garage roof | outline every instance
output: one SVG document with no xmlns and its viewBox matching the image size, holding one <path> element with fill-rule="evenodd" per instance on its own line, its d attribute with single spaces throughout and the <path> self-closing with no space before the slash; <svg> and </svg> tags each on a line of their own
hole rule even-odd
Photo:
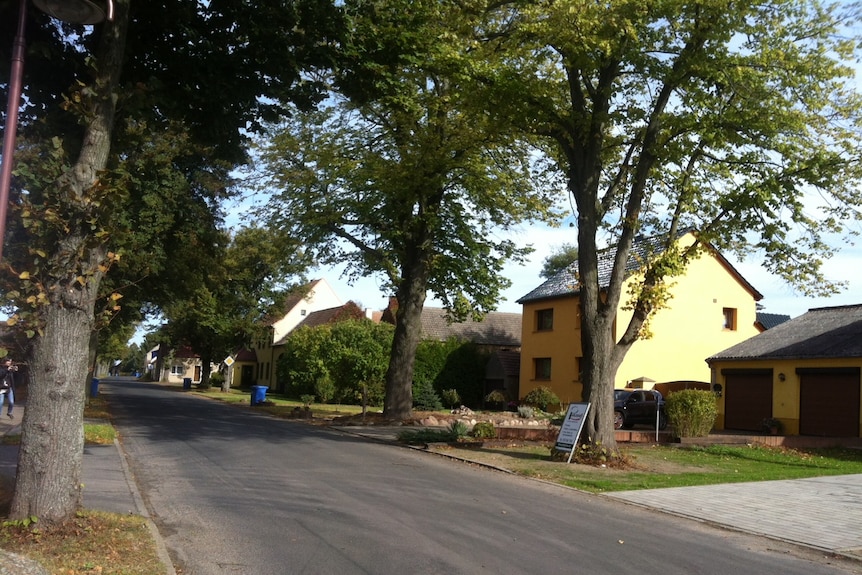
<svg viewBox="0 0 862 575">
<path fill-rule="evenodd" d="M 828 307 L 811 309 L 807 313 L 776 326 L 707 359 L 707 363 L 724 360 L 819 358 L 833 358 L 862 357 L 862 304 L 857 305 Z"/>
</svg>

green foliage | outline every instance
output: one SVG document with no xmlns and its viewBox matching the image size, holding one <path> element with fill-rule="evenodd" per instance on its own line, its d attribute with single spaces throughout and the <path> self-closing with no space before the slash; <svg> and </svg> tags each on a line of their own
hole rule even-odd
<svg viewBox="0 0 862 575">
<path fill-rule="evenodd" d="M 549 406 L 560 406 L 560 401 L 557 395 L 547 386 L 540 386 L 531 390 L 523 399 L 523 404 L 534 407 L 546 412 Z"/>
<path fill-rule="evenodd" d="M 517 409 L 518 411 L 518 416 L 521 418 L 532 418 L 534 414 L 533 406 L 528 405 L 519 405 Z"/>
<path fill-rule="evenodd" d="M 446 341 L 423 340 L 419 343 L 414 364 L 414 382 L 430 382 L 442 398 L 444 389 L 454 391 L 459 397 L 453 402 L 443 398 L 446 405 L 453 407 L 461 403 L 473 408 L 480 407 L 485 377 L 485 369 L 489 355 L 473 343 L 452 338 Z"/>
<path fill-rule="evenodd" d="M 364 319 L 348 319 L 343 321 L 312 328 L 302 327 L 292 332 L 285 343 L 284 350 L 276 365 L 277 378 L 285 382 L 287 394 L 296 397 L 306 394 L 319 396 L 321 401 L 335 399 L 351 403 L 360 403 L 364 397 L 369 405 L 379 405 L 383 398 L 383 382 L 389 359 L 388 355 L 393 329 L 391 325 L 383 323 L 377 324 Z"/>
<path fill-rule="evenodd" d="M 320 376 L 315 382 L 314 387 L 315 393 L 321 403 L 329 403 L 334 397 L 337 391 L 335 384 L 329 376 Z"/>
<path fill-rule="evenodd" d="M 221 387 L 225 381 L 225 377 L 223 373 L 219 372 L 213 372 L 210 376 L 209 381 L 212 386 L 217 387 Z"/>
<path fill-rule="evenodd" d="M 672 426 L 677 437 L 706 437 L 714 426 L 717 413 L 716 397 L 711 391 L 688 389 L 674 392 L 668 395 L 666 399 L 665 408 L 670 425 Z"/>
<path fill-rule="evenodd" d="M 441 393 L 441 398 L 445 405 L 450 408 L 454 408 L 461 403 L 461 398 L 457 390 L 453 388 L 448 389 L 444 389 Z"/>
<path fill-rule="evenodd" d="M 496 438 L 496 430 L 493 422 L 487 421 L 480 422 L 477 422 L 473 427 L 471 434 L 474 438 L 491 439 Z"/>
<path fill-rule="evenodd" d="M 449 431 L 453 438 L 457 440 L 468 436 L 470 431 L 468 425 L 464 421 L 458 420 L 452 421 L 449 427 Z"/>
<path fill-rule="evenodd" d="M 431 384 L 418 381 L 413 384 L 413 407 L 422 411 L 441 411 L 443 408 L 440 398 Z"/>
<path fill-rule="evenodd" d="M 400 431 L 397 436 L 399 442 L 410 444 L 421 444 L 456 441 L 457 437 L 452 433 L 451 429 L 443 429 L 422 428 L 418 429 L 412 429 Z"/>
<path fill-rule="evenodd" d="M 485 403 L 493 405 L 500 407 L 508 401 L 508 399 L 504 391 L 500 389 L 495 389 L 488 393 L 484 398 Z"/>
<path fill-rule="evenodd" d="M 9 527 L 18 528 L 24 530 L 29 529 L 33 526 L 39 521 L 37 516 L 32 515 L 16 520 L 7 520 L 2 523 L 3 527 Z"/>
<path fill-rule="evenodd" d="M 553 276 L 559 272 L 568 268 L 578 260 L 578 249 L 577 245 L 565 243 L 545 258 L 540 273 L 540 277 L 547 279 Z"/>
<path fill-rule="evenodd" d="M 304 407 L 309 408 L 314 401 L 315 400 L 315 396 L 310 394 L 304 394 L 300 396 L 300 400 L 303 404 Z"/>
</svg>

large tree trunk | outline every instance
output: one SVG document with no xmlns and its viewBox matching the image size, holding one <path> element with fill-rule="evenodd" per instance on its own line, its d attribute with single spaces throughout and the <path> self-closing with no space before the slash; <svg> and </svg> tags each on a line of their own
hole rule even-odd
<svg viewBox="0 0 862 575">
<path fill-rule="evenodd" d="M 413 273 L 407 274 L 399 286 L 396 296 L 398 307 L 396 314 L 396 323 L 389 363 L 385 380 L 384 416 L 396 420 L 405 420 L 412 417 L 412 383 L 415 358 L 421 334 L 421 316 L 426 295 L 428 270 L 425 264 L 415 264 Z"/>
<path fill-rule="evenodd" d="M 60 522 L 72 517 L 81 505 L 81 469 L 83 453 L 83 410 L 89 362 L 90 337 L 94 326 L 94 311 L 103 272 L 107 250 L 103 242 L 96 240 L 89 220 L 93 207 L 88 194 L 98 183 L 99 172 L 105 169 L 110 151 L 115 111 L 115 93 L 119 80 L 128 21 L 129 0 L 114 0 L 114 22 L 104 23 L 97 58 L 98 72 L 93 85 L 94 97 L 79 156 L 74 166 L 55 183 L 72 214 L 69 233 L 49 256 L 55 280 L 48 288 L 49 303 L 41 310 L 42 332 L 35 337 L 31 348 L 29 394 L 24 418 L 16 484 L 10 515 L 13 520 L 34 516 L 46 522 Z"/>
<path fill-rule="evenodd" d="M 17 482 L 10 515 L 14 520 L 33 516 L 48 522 L 65 520 L 81 506 L 81 469 L 83 449 L 83 414 L 85 390 L 82 380 L 88 371 L 89 336 L 93 326 L 93 310 L 74 309 L 52 304 L 46 312 L 46 322 L 43 336 L 36 339 L 31 352 L 29 376 L 29 394 L 22 427 L 23 432 L 19 454 Z"/>
</svg>

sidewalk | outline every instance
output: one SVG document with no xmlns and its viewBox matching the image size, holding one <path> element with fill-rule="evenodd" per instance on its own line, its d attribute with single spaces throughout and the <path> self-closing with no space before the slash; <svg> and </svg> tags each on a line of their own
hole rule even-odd
<svg viewBox="0 0 862 575">
<path fill-rule="evenodd" d="M 115 440 L 112 445 L 85 445 L 82 463 L 83 508 L 120 514 L 134 514 L 144 517 L 167 575 L 177 575 L 158 529 L 150 518 L 130 471 L 119 443 Z M 10 477 L 15 477 L 17 470 L 18 445 L 0 445 L 0 474 Z M 16 403 L 13 412 L 14 418 L 10 419 L 5 416 L 5 410 L 0 416 L 0 436 L 20 434 L 25 405 Z"/>
<path fill-rule="evenodd" d="M 598 495 L 625 503 L 720 526 L 726 528 L 803 546 L 856 560 L 862 559 L 862 474 L 819 477 L 804 479 L 756 482 L 616 492 Z M 332 428 L 343 432 L 383 441 L 396 441 L 397 433 L 404 428 L 345 426 Z"/>
</svg>

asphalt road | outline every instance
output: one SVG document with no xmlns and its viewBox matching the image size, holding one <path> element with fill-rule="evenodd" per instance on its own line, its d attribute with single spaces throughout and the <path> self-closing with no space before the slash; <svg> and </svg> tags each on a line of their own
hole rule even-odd
<svg viewBox="0 0 862 575">
<path fill-rule="evenodd" d="M 230 406 L 149 383 L 112 383 L 109 396 L 121 441 L 140 491 L 180 574 L 207 575 L 234 574 L 427 574 L 638 573 L 675 575 L 773 573 L 809 575 L 849 572 L 823 556 L 762 538 L 736 533 L 576 491 L 292 421 L 277 420 L 255 412 L 253 408 Z"/>
</svg>

